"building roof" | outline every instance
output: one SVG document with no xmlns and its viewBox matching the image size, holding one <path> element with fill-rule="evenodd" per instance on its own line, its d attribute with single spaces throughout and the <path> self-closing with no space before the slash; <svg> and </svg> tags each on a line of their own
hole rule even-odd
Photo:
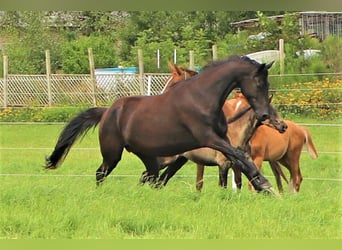
<svg viewBox="0 0 342 250">
<path fill-rule="evenodd" d="M 319 11 L 305 11 L 301 12 L 297 12 L 293 13 L 290 14 L 295 14 L 300 16 L 311 15 L 341 15 L 342 17 L 342 12 L 337 12 Z M 243 20 L 241 21 L 229 23 L 232 25 L 236 27 L 243 27 L 252 26 L 256 23 L 259 22 L 259 18 L 255 18 L 253 19 Z M 275 16 L 271 16 L 268 18 L 273 19 L 280 21 L 284 18 L 284 15 L 277 15 Z"/>
</svg>

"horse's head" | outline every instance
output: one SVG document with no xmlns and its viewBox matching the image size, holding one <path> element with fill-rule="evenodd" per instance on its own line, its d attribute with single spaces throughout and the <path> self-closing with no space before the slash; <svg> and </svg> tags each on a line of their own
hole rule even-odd
<svg viewBox="0 0 342 250">
<path fill-rule="evenodd" d="M 171 74 L 166 83 L 163 90 L 162 89 L 162 93 L 166 92 L 177 83 L 180 81 L 188 79 L 197 74 L 199 73 L 197 72 L 189 69 L 183 68 L 185 67 L 180 67 L 175 64 L 169 62 L 168 64 Z"/>
<path fill-rule="evenodd" d="M 269 117 L 266 119 L 260 122 L 260 125 L 266 125 L 273 128 L 277 130 L 278 132 L 283 133 L 287 130 L 287 125 L 284 120 L 280 117 L 279 116 L 277 112 L 271 104 L 269 107 Z M 247 99 L 240 91 L 236 91 L 235 94 L 234 102 L 232 102 L 236 113 L 238 113 L 240 110 L 244 109 L 250 105 Z M 273 96 L 269 97 L 268 102 L 270 104 Z"/>
<path fill-rule="evenodd" d="M 288 126 L 282 118 L 280 118 L 277 112 L 273 107 L 270 103 L 270 115 L 269 118 L 263 121 L 262 124 L 263 124 L 276 129 L 278 132 L 283 133 L 286 131 Z M 269 99 L 269 104 L 270 102 L 271 103 L 273 95 Z"/>
<path fill-rule="evenodd" d="M 256 112 L 256 116 L 259 121 L 267 120 L 270 116 L 270 107 L 268 99 L 269 84 L 268 79 L 268 71 L 271 67 L 273 63 L 265 64 L 261 64 L 247 57 L 239 57 L 243 63 L 236 73 L 240 73 L 237 81 L 241 89 L 241 91 L 247 99 L 252 108 Z"/>
</svg>

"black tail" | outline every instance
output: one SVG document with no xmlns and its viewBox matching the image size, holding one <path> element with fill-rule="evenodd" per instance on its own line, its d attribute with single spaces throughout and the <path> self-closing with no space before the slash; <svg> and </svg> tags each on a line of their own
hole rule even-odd
<svg viewBox="0 0 342 250">
<path fill-rule="evenodd" d="M 65 127 L 61 133 L 59 137 L 58 141 L 53 152 L 46 160 L 46 164 L 45 169 L 54 169 L 58 167 L 62 163 L 64 159 L 67 155 L 70 149 L 77 139 L 83 135 L 84 136 L 90 128 L 96 126 L 100 121 L 103 115 L 107 108 L 102 108 L 96 107 L 98 108 L 91 108 L 81 113 L 70 121 Z"/>
</svg>

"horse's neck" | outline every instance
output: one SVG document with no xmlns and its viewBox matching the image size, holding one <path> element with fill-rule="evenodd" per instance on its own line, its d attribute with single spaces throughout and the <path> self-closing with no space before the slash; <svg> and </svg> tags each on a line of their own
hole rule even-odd
<svg viewBox="0 0 342 250">
<path fill-rule="evenodd" d="M 193 92 L 196 96 L 198 95 L 202 103 L 206 103 L 208 107 L 212 108 L 210 109 L 221 110 L 223 105 L 226 100 L 227 96 L 231 93 L 233 89 L 237 87 L 237 83 L 234 80 L 235 76 L 221 68 L 212 69 L 210 72 L 204 72 L 200 77 L 196 77 L 196 80 L 191 83 Z M 218 99 L 218 102 L 213 101 Z"/>
<path fill-rule="evenodd" d="M 244 149 L 247 148 L 249 140 L 252 137 L 256 130 L 256 121 L 255 114 L 253 110 L 249 110 L 237 120 L 229 125 L 228 132 L 234 146 L 238 146 Z M 249 105 L 240 101 L 237 99 L 234 105 L 234 110 L 230 117 L 231 117 L 237 114 L 244 109 Z"/>
</svg>

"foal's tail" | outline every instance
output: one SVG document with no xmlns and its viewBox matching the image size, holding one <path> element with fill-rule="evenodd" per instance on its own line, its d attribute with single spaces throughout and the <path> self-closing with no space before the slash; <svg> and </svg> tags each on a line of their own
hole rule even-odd
<svg viewBox="0 0 342 250">
<path fill-rule="evenodd" d="M 303 128 L 303 130 L 305 137 L 305 142 L 309 153 L 312 158 L 315 159 L 318 157 L 318 154 L 314 145 L 312 139 L 310 132 L 305 128 Z"/>
<path fill-rule="evenodd" d="M 84 136 L 91 127 L 95 127 L 100 121 L 103 115 L 107 108 L 99 107 L 91 108 L 81 113 L 71 120 L 65 127 L 61 133 L 59 137 L 56 145 L 54 150 L 50 156 L 46 158 L 46 164 L 45 169 L 54 169 L 58 167 L 63 161 L 72 146 L 79 137 Z"/>
</svg>

